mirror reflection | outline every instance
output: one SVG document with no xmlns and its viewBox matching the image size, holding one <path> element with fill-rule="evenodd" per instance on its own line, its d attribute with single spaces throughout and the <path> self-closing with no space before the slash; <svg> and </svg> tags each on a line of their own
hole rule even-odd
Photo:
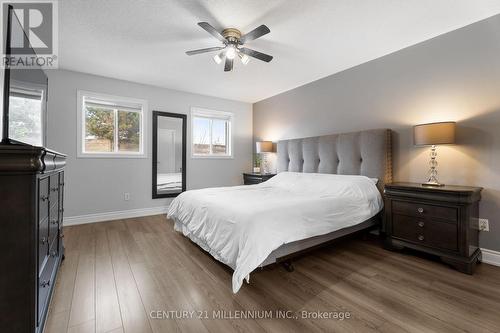
<svg viewBox="0 0 500 333">
<path fill-rule="evenodd" d="M 186 144 L 185 139 L 186 115 L 154 111 L 153 118 L 153 198 L 170 197 L 178 195 L 185 190 L 185 164 Z"/>
<path fill-rule="evenodd" d="M 14 140 L 36 146 L 43 146 L 45 142 L 44 137 L 45 133 L 44 128 L 45 124 L 47 88 L 47 77 L 41 69 L 25 70 L 27 69 L 17 70 L 12 69 L 10 73 L 9 106 L 9 137 Z"/>
</svg>

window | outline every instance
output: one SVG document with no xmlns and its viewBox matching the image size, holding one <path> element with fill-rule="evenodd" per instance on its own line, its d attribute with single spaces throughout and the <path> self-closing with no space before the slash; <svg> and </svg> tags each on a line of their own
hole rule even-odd
<svg viewBox="0 0 500 333">
<path fill-rule="evenodd" d="M 44 135 L 43 130 L 45 110 L 45 89 L 41 87 L 37 88 L 33 83 L 33 87 L 28 87 L 25 83 L 17 85 L 14 81 L 10 87 L 9 102 L 9 135 L 12 139 L 36 146 L 44 146 Z"/>
<path fill-rule="evenodd" d="M 145 122 L 147 109 L 147 102 L 142 100 L 113 96 L 82 91 L 78 91 L 78 97 L 79 105 L 78 128 L 79 132 L 78 135 L 79 157 L 146 157 L 144 137 Z"/>
<path fill-rule="evenodd" d="M 197 158 L 211 157 L 214 158 L 232 158 L 232 136 L 231 131 L 233 120 L 233 114 L 226 112 L 216 111 L 198 108 L 192 108 L 191 112 L 192 124 L 192 157 Z"/>
</svg>

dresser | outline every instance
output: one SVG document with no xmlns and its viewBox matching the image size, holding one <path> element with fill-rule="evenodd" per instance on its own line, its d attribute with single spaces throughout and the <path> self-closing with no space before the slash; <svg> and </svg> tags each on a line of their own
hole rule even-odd
<svg viewBox="0 0 500 333">
<path fill-rule="evenodd" d="M 56 276 L 64 253 L 62 227 L 64 208 L 64 171 L 66 156 L 45 148 L 19 144 L 0 144 L 0 231 L 2 238 L 0 245 L 0 261 L 2 265 L 2 274 L 0 274 L 0 325 L 2 332 L 42 332 L 47 314 L 49 302 L 55 285 Z"/>
<path fill-rule="evenodd" d="M 268 180 L 269 179 L 276 175 L 277 174 L 271 174 L 251 173 L 243 173 L 244 184 L 247 185 L 258 184 Z"/>
<path fill-rule="evenodd" d="M 478 226 L 479 212 L 479 204 L 482 187 L 452 186 L 430 187 L 414 183 L 391 183 L 385 185 L 385 214 L 383 230 L 385 234 L 385 247 L 392 250 L 405 248 L 405 247 L 435 255 L 440 257 L 442 261 L 467 274 L 472 274 L 480 255 L 478 240 L 479 230 Z"/>
</svg>

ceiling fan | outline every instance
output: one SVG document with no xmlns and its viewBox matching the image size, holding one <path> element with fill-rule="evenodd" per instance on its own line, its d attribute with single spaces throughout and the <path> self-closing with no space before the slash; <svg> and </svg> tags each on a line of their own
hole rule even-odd
<svg viewBox="0 0 500 333">
<path fill-rule="evenodd" d="M 233 68 L 233 61 L 238 56 L 245 66 L 249 61 L 249 56 L 269 63 L 273 58 L 272 56 L 242 46 L 246 43 L 269 33 L 270 29 L 266 25 L 262 25 L 244 35 L 242 35 L 240 31 L 234 28 L 230 28 L 224 29 L 221 34 L 212 26 L 206 22 L 199 22 L 198 25 L 213 36 L 223 43 L 223 46 L 213 47 L 188 51 L 185 53 L 189 56 L 208 52 L 221 51 L 213 57 L 214 61 L 219 65 L 225 57 L 225 62 L 224 71 L 231 71 Z"/>
</svg>

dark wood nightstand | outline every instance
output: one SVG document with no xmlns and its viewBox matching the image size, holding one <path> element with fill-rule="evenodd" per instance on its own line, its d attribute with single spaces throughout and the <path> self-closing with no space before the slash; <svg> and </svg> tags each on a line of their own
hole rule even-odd
<svg viewBox="0 0 500 333">
<path fill-rule="evenodd" d="M 244 184 L 247 185 L 258 184 L 268 180 L 269 179 L 276 175 L 277 174 L 271 174 L 251 173 L 243 173 Z"/>
<path fill-rule="evenodd" d="M 385 215 L 384 219 L 385 247 L 392 250 L 406 247 L 439 256 L 442 261 L 451 265 L 461 272 L 472 274 L 476 264 L 481 254 L 478 244 L 478 225 L 479 211 L 478 204 L 480 200 L 482 187 L 454 186 L 430 187 L 414 183 L 390 183 L 385 186 Z"/>
</svg>

